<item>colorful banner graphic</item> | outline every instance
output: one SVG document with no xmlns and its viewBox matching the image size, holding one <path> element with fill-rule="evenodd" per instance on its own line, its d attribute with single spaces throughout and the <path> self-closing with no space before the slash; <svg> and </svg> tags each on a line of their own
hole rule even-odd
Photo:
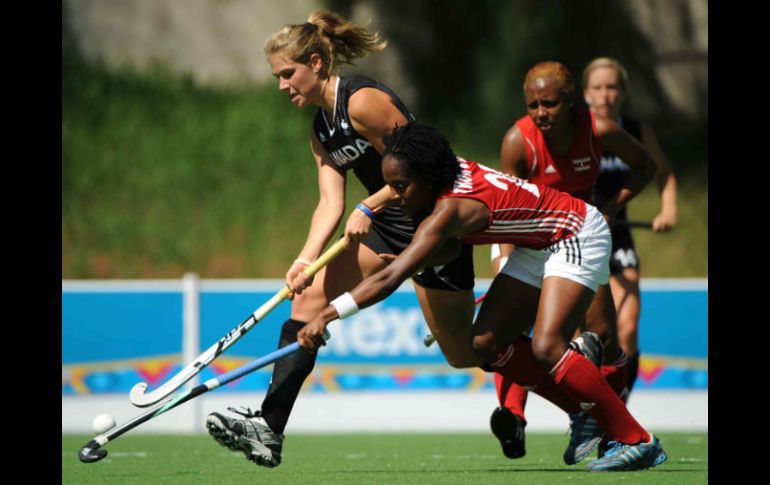
<svg viewBox="0 0 770 485">
<path fill-rule="evenodd" d="M 69 291 L 64 283 L 62 295 L 62 395 L 114 393 L 128 393 L 137 382 L 148 382 L 150 391 L 182 369 L 182 291 L 137 291 L 138 282 L 132 282 L 132 291 L 122 291 L 113 284 L 108 291 L 99 291 L 96 283 L 90 291 Z M 332 339 L 320 350 L 317 366 L 303 389 L 308 392 L 451 390 L 477 391 L 494 388 L 492 375 L 478 369 L 453 369 L 447 365 L 437 345 L 426 347 L 422 342 L 427 330 L 415 295 L 408 284 L 385 301 L 331 326 Z M 643 286 L 639 346 L 642 352 L 636 389 L 708 389 L 708 290 L 706 284 L 689 285 L 666 284 L 659 287 Z M 205 350 L 249 315 L 281 287 L 275 282 L 275 291 L 261 283 L 252 291 L 242 289 L 207 291 L 204 284 L 200 296 L 200 353 Z M 200 374 L 201 381 L 231 370 L 275 349 L 282 324 L 289 315 L 289 302 L 284 302 Z M 270 378 L 270 367 L 256 372 L 228 385 L 227 391 L 266 391 Z M 481 294 L 487 288 L 477 284 L 477 293 Z"/>
</svg>

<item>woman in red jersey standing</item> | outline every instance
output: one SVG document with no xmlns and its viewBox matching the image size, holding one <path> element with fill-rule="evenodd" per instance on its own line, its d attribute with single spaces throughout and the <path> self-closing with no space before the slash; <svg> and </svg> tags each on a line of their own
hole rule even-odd
<svg viewBox="0 0 770 485">
<path fill-rule="evenodd" d="M 623 155 L 628 161 L 628 177 L 598 207 L 608 222 L 612 222 L 628 201 L 640 192 L 654 167 L 654 162 L 649 153 L 625 131 L 611 120 L 599 119 L 585 107 L 576 104 L 576 85 L 570 72 L 561 62 L 540 62 L 531 68 L 525 76 L 524 89 L 527 114 L 518 120 L 505 134 L 501 147 L 500 165 L 503 172 L 566 192 L 594 205 L 594 189 L 599 175 L 601 154 L 606 150 Z M 586 329 L 599 335 L 604 343 L 603 374 L 618 395 L 627 394 L 627 357 L 618 344 L 615 308 L 609 285 L 603 284 L 598 289 L 585 317 Z M 505 455 L 514 458 L 525 455 L 524 427 L 527 423 L 523 414 L 528 391 L 496 374 L 495 379 L 500 405 L 492 414 L 491 423 L 493 432 L 500 441 Z M 602 431 L 588 413 L 570 414 L 570 440 L 563 457 L 566 464 L 574 464 L 588 456 L 601 440 Z M 493 266 L 501 267 L 514 249 L 513 245 L 501 245 L 496 254 L 493 246 Z"/>
</svg>

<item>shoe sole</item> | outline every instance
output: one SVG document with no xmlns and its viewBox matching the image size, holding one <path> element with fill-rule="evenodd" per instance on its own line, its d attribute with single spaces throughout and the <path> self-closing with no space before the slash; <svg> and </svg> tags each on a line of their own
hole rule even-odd
<svg viewBox="0 0 770 485">
<path fill-rule="evenodd" d="M 665 462 L 668 458 L 668 456 L 666 452 L 661 450 L 661 451 L 656 457 L 651 466 L 653 467 L 661 464 Z"/>
<path fill-rule="evenodd" d="M 276 463 L 274 458 L 268 458 L 264 455 L 272 455 L 272 450 L 261 443 L 253 441 L 237 435 L 230 429 L 225 419 L 217 414 L 207 416 L 206 425 L 209 433 L 217 443 L 233 451 L 244 453 L 247 459 L 254 462 L 255 464 L 269 468 L 277 467 L 280 463 L 280 460 Z"/>
<path fill-rule="evenodd" d="M 521 445 L 517 443 L 516 436 L 510 434 L 510 429 L 518 429 L 519 422 L 513 414 L 509 412 L 499 412 L 496 410 L 492 415 L 490 421 L 491 428 L 494 435 L 499 440 L 504 454 L 507 458 L 514 459 L 523 457 L 526 453 L 524 444 L 522 439 Z"/>
<path fill-rule="evenodd" d="M 651 462 L 634 462 L 629 464 L 623 463 L 617 463 L 617 467 L 609 466 L 601 468 L 590 468 L 591 463 L 590 462 L 586 470 L 595 472 L 614 471 L 631 471 L 649 469 L 664 463 L 668 458 L 667 453 L 663 450 L 660 451 Z"/>
<path fill-rule="evenodd" d="M 567 450 L 566 449 L 563 457 L 563 461 L 568 465 L 573 465 L 578 463 L 588 457 L 599 444 L 602 439 L 602 435 L 597 437 L 593 438 L 583 447 L 582 446 L 583 451 L 578 451 L 576 448 L 574 455 Z"/>
<path fill-rule="evenodd" d="M 241 446 L 239 438 L 235 433 L 230 430 L 226 420 L 222 417 L 215 414 L 207 416 L 206 425 L 208 432 L 214 439 L 219 444 L 233 451 L 240 451 L 247 452 Z"/>
</svg>

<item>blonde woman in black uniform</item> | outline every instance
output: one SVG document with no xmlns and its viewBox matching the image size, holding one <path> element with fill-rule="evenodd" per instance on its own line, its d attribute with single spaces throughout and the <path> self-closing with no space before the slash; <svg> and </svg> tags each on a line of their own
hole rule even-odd
<svg viewBox="0 0 770 485">
<path fill-rule="evenodd" d="M 395 93 L 381 83 L 362 76 L 341 77 L 337 73 L 338 66 L 383 49 L 386 45 L 379 37 L 333 13 L 321 11 L 313 13 L 305 23 L 285 26 L 266 41 L 265 53 L 281 89 L 295 107 L 318 106 L 311 130 L 310 146 L 318 173 L 320 198 L 312 217 L 307 240 L 286 275 L 286 283 L 294 292 L 290 319 L 283 324 L 278 348 L 296 342 L 298 331 L 332 300 L 383 268 L 410 243 L 421 217 L 407 217 L 400 208 L 387 207 L 389 192 L 382 175 L 383 136 L 415 119 Z M 211 412 L 205 425 L 216 441 L 261 466 L 274 467 L 280 465 L 284 429 L 302 384 L 314 367 L 316 355 L 298 351 L 276 363 L 269 388 L 259 411 L 229 409 L 244 416 L 240 419 Z M 447 250 L 454 258 L 444 266 L 429 267 L 413 277 L 417 295 L 429 326 L 450 364 L 467 367 L 481 363 L 469 347 L 455 343 L 472 338 L 467 322 L 473 319 L 473 282 L 472 247 L 458 242 Z M 310 279 L 301 271 L 318 257 L 333 236 L 344 214 L 347 174 L 351 169 L 370 195 L 355 207 L 347 220 L 344 232 L 349 241 L 347 250 Z M 455 337 L 449 340 L 442 334 L 442 329 Z M 456 339 L 458 333 L 467 333 L 467 339 Z"/>
<path fill-rule="evenodd" d="M 677 188 L 676 179 L 667 163 L 666 158 L 652 130 L 640 121 L 621 114 L 621 110 L 628 93 L 628 78 L 626 69 L 616 60 L 608 57 L 600 57 L 589 62 L 583 72 L 584 97 L 591 110 L 598 116 L 615 121 L 640 142 L 655 159 L 657 167 L 655 178 L 661 196 L 661 210 L 653 220 L 652 227 L 656 233 L 669 231 L 675 227 L 677 215 Z M 616 308 L 619 344 L 629 358 L 628 392 L 632 389 L 637 376 L 639 361 L 638 336 L 638 322 L 640 314 L 639 261 L 627 220 L 626 207 L 617 213 L 612 230 L 613 249 L 610 264 L 610 285 Z M 605 151 L 600 160 L 600 172 L 595 188 L 596 201 L 599 206 L 623 184 L 629 172 L 629 166 L 619 158 Z"/>
</svg>

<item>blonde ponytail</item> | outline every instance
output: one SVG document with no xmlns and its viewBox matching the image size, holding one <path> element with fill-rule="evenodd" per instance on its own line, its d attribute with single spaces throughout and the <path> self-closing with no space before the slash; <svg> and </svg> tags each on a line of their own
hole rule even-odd
<svg viewBox="0 0 770 485">
<path fill-rule="evenodd" d="M 336 72 L 339 66 L 345 64 L 353 65 L 355 60 L 373 52 L 382 51 L 387 45 L 387 41 L 382 41 L 377 33 L 369 33 L 362 25 L 357 25 L 334 13 L 326 11 L 317 11 L 312 13 L 306 23 L 286 25 L 266 41 L 264 51 L 267 57 L 280 54 L 293 61 L 305 64 L 308 63 L 312 54 L 317 54 L 321 57 L 324 67 L 321 75 L 324 79 Z"/>
</svg>

